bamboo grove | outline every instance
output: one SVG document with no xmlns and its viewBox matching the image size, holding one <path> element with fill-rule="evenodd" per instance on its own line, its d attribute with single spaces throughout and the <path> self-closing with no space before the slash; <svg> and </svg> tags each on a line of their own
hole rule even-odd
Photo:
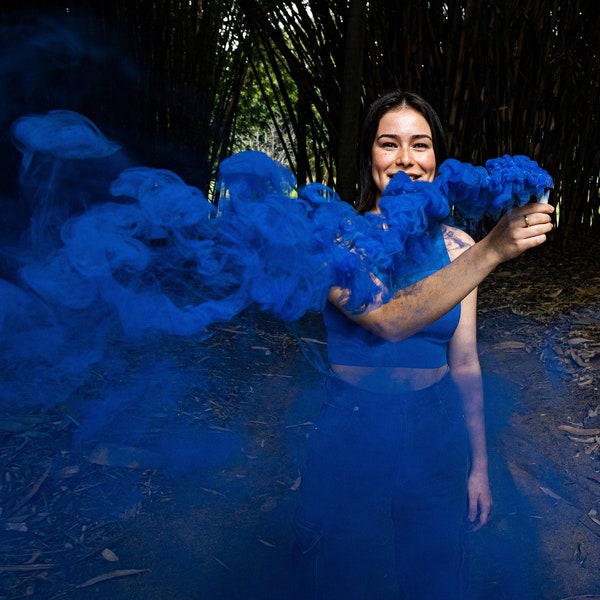
<svg viewBox="0 0 600 600">
<path fill-rule="evenodd" d="M 380 93 L 396 86 L 420 93 L 436 107 L 446 128 L 451 156 L 477 164 L 501 154 L 525 154 L 535 159 L 555 176 L 554 202 L 559 206 L 559 236 L 563 243 L 577 236 L 600 233 L 599 19 L 594 0 L 403 0 L 335 0 L 325 3 L 315 0 L 275 1 L 263 0 L 131 0 L 126 3 L 79 1 L 75 2 L 19 2 L 18 13 L 5 6 L 1 14 L 5 28 L 35 17 L 40 25 L 40 12 L 62 27 L 74 28 L 98 49 L 85 65 L 70 63 L 82 79 L 91 72 L 89 61 L 96 61 L 93 73 L 108 69 L 112 75 L 85 98 L 86 114 L 113 135 L 134 147 L 145 160 L 173 170 L 208 193 L 220 161 L 230 153 L 249 119 L 255 119 L 240 99 L 252 84 L 258 91 L 263 113 L 274 124 L 286 161 L 300 181 L 321 180 L 336 188 L 343 198 L 352 201 L 356 183 L 356 144 L 363 108 Z M 38 94 L 30 109 L 42 110 L 52 94 Z M 65 77 L 65 66 L 60 66 L 61 48 L 50 67 Z M 57 85 L 56 73 L 40 80 L 51 88 Z M 5 108 L 4 121 L 14 111 Z"/>
</svg>

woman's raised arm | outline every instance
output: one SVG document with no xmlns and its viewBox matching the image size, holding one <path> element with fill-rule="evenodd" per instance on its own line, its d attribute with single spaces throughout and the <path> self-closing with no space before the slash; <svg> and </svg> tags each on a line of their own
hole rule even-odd
<svg viewBox="0 0 600 600">
<path fill-rule="evenodd" d="M 391 341 L 399 341 L 408 337 L 432 323 L 453 308 L 474 289 L 500 264 L 544 243 L 553 226 L 550 215 L 555 210 L 551 205 L 542 203 L 531 203 L 513 209 L 505 214 L 487 236 L 467 250 L 445 267 L 422 280 L 400 290 L 386 303 L 374 303 L 360 314 L 344 310 L 344 289 L 332 288 L 328 299 L 356 322 L 373 333 Z"/>
</svg>

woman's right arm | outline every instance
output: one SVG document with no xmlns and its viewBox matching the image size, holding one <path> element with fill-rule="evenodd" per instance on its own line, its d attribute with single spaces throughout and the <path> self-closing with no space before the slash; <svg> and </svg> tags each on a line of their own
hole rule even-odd
<svg viewBox="0 0 600 600">
<path fill-rule="evenodd" d="M 328 299 L 353 320 L 373 333 L 391 341 L 401 341 L 427 326 L 448 312 L 472 291 L 500 264 L 544 243 L 547 235 L 553 228 L 550 215 L 555 210 L 550 204 L 531 203 L 514 209 L 504 215 L 488 235 L 463 253 L 448 265 L 424 279 L 396 292 L 386 304 L 375 302 L 363 312 L 358 314 L 344 310 L 344 289 L 332 288 Z M 530 225 L 526 226 L 525 216 Z"/>
</svg>

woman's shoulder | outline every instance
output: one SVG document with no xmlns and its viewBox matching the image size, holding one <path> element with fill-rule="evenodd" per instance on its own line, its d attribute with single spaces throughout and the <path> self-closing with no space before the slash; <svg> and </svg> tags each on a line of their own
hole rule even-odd
<svg viewBox="0 0 600 600">
<path fill-rule="evenodd" d="M 441 225 L 442 231 L 445 243 L 450 259 L 453 260 L 469 248 L 475 244 L 474 240 L 469 234 L 458 228 L 443 224 Z"/>
</svg>

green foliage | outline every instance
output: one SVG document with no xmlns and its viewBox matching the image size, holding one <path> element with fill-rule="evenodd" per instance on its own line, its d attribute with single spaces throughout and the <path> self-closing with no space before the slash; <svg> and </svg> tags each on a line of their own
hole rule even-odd
<svg viewBox="0 0 600 600">
<path fill-rule="evenodd" d="M 249 67 L 240 94 L 233 131 L 232 152 L 237 152 L 245 150 L 258 150 L 264 152 L 275 160 L 285 163 L 289 163 L 288 153 L 286 149 L 286 132 L 288 137 L 294 133 L 286 130 L 285 120 L 276 91 L 275 83 L 269 74 L 267 62 L 261 59 L 261 49 L 257 43 L 252 49 L 248 57 Z M 282 71 L 286 92 L 294 103 L 297 104 L 297 88 L 292 78 L 286 72 Z M 288 144 L 293 143 L 293 138 L 288 140 Z"/>
</svg>

